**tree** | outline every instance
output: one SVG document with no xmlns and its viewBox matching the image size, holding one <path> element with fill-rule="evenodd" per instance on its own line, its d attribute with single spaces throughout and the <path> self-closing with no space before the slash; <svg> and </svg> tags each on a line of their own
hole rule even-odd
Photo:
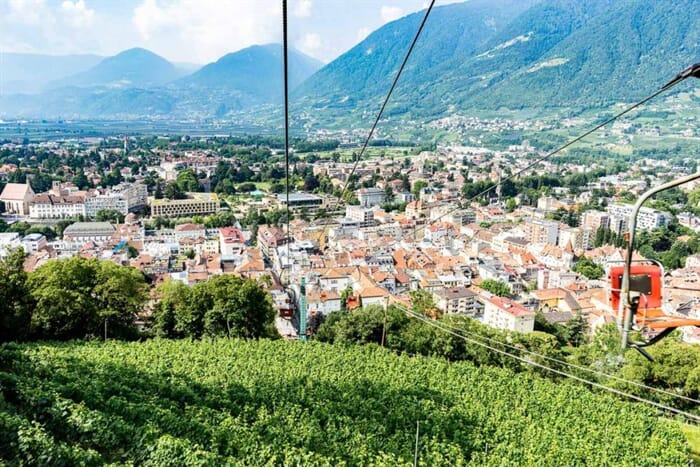
<svg viewBox="0 0 700 467">
<path fill-rule="evenodd" d="M 120 266 L 108 261 L 101 261 L 79 257 L 75 257 L 65 260 L 54 260 L 48 262 L 29 275 L 28 282 L 29 294 L 36 303 L 31 321 L 32 332 L 36 337 L 62 340 L 87 337 L 91 335 L 103 335 L 105 322 L 107 319 L 111 335 L 126 337 L 135 333 L 134 318 L 145 302 L 148 288 L 142 273 L 134 268 Z"/>
<path fill-rule="evenodd" d="M 316 189 L 320 186 L 319 178 L 312 173 L 308 175 L 307 175 L 304 180 L 304 188 L 303 186 L 304 191 L 306 191 L 310 192 Z"/>
<path fill-rule="evenodd" d="M 430 292 L 422 289 L 419 290 L 411 291 L 409 295 L 410 295 L 411 306 L 414 312 L 425 315 L 433 316 L 435 313 L 436 307 L 433 296 Z"/>
<path fill-rule="evenodd" d="M 509 286 L 504 282 L 492 279 L 484 279 L 479 286 L 483 289 L 495 295 L 502 297 L 507 297 L 511 295 L 511 290 Z"/>
<path fill-rule="evenodd" d="M 585 256 L 581 256 L 578 260 L 572 269 L 573 271 L 578 273 L 582 275 L 591 280 L 596 280 L 603 276 L 604 272 L 603 268 Z"/>
<path fill-rule="evenodd" d="M 192 169 L 185 169 L 178 173 L 176 179 L 176 183 L 180 191 L 184 193 L 187 192 L 196 192 L 200 190 L 199 182 L 196 175 Z"/>
<path fill-rule="evenodd" d="M 31 312 L 33 305 L 26 286 L 27 275 L 23 268 L 26 255 L 21 247 L 10 252 L 4 259 L 0 259 L 0 342 L 5 342 L 13 340 L 23 340 L 28 337 L 30 328 Z"/>
<path fill-rule="evenodd" d="M 180 189 L 177 183 L 171 181 L 167 184 L 165 188 L 164 193 L 165 198 L 172 200 L 179 199 L 184 199 L 185 197 L 184 193 Z"/>
<path fill-rule="evenodd" d="M 167 281 L 156 290 L 159 300 L 152 317 L 152 328 L 155 334 L 159 336 L 200 338 L 204 336 L 220 336 L 250 338 L 270 337 L 270 328 L 275 315 L 270 296 L 260 283 L 253 280 L 230 275 L 220 275 L 190 287 Z"/>
<path fill-rule="evenodd" d="M 427 182 L 423 180 L 417 180 L 413 185 L 412 190 L 411 190 L 415 198 L 416 199 L 420 199 L 420 193 L 422 189 L 428 186 Z"/>
<path fill-rule="evenodd" d="M 113 209 L 101 209 L 96 212 L 95 221 L 100 222 L 109 222 L 115 224 L 119 224 L 124 222 L 124 215 L 120 211 Z"/>
<path fill-rule="evenodd" d="M 341 311 L 343 311 L 347 310 L 347 302 L 349 297 L 353 295 L 353 291 L 352 287 L 349 285 L 340 293 L 341 299 Z"/>
</svg>

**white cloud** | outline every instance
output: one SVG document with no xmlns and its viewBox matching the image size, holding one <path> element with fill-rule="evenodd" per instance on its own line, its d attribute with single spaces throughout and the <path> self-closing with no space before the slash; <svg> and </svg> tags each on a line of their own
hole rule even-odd
<svg viewBox="0 0 700 467">
<path fill-rule="evenodd" d="M 311 17 L 312 0 L 297 0 L 293 11 L 293 15 L 297 17 Z"/>
<path fill-rule="evenodd" d="M 385 5 L 381 7 L 380 12 L 381 17 L 384 22 L 389 22 L 397 19 L 404 16 L 404 11 L 402 8 L 395 6 L 391 6 Z"/>
<path fill-rule="evenodd" d="M 308 55 L 313 56 L 317 56 L 319 52 L 322 48 L 322 41 L 320 35 L 316 33 L 307 33 L 300 40 L 295 43 L 296 48 Z"/>
<path fill-rule="evenodd" d="M 70 0 L 64 0 L 61 5 L 61 9 L 67 17 L 69 22 L 74 26 L 80 28 L 92 25 L 95 11 L 87 7 L 84 0 L 77 0 L 74 2 Z"/>
<path fill-rule="evenodd" d="M 11 22 L 13 22 L 28 25 L 33 25 L 40 24 L 44 18 L 47 15 L 48 9 L 44 0 L 9 0 L 8 4 L 9 8 L 9 13 L 6 18 Z"/>
<path fill-rule="evenodd" d="M 168 2 L 153 0 L 143 0 L 133 11 L 132 22 L 147 47 L 157 49 L 172 59 L 194 61 L 202 63 L 214 60 L 227 53 L 235 51 L 250 45 L 281 41 L 281 9 L 277 0 L 240 0 L 232 1 L 210 0 L 172 0 Z"/>
</svg>

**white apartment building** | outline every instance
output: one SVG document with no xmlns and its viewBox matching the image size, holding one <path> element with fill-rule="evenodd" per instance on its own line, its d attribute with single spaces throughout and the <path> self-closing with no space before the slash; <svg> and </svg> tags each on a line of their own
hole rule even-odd
<svg viewBox="0 0 700 467">
<path fill-rule="evenodd" d="M 670 213 L 646 207 L 641 207 L 637 219 L 637 228 L 648 231 L 668 225 L 672 217 Z M 628 221 L 624 230 L 627 230 L 627 226 L 629 225 L 629 219 L 633 212 L 633 205 L 619 204 L 612 204 L 607 207 L 607 211 L 612 217 L 624 219 Z"/>
<path fill-rule="evenodd" d="M 538 243 L 556 245 L 559 232 L 559 226 L 558 222 L 541 219 L 529 219 L 523 223 L 521 227 L 526 234 L 527 238 L 530 243 Z"/>
<path fill-rule="evenodd" d="M 347 205 L 346 208 L 346 212 L 345 216 L 349 219 L 360 224 L 360 227 L 367 227 L 375 225 L 374 216 L 374 212 L 370 209 L 361 206 Z"/>
<path fill-rule="evenodd" d="M 138 183 L 133 184 L 129 183 L 123 183 L 109 189 L 102 191 L 95 191 L 86 197 L 86 214 L 90 217 L 95 217 L 100 210 L 116 210 L 125 215 L 147 204 L 148 193 L 145 185 Z"/>
<path fill-rule="evenodd" d="M 492 296 L 484 299 L 484 315 L 483 322 L 488 325 L 498 329 L 528 333 L 534 331 L 535 313 L 527 309 L 518 303 L 506 298 Z"/>
<path fill-rule="evenodd" d="M 372 207 L 381 204 L 385 202 L 386 195 L 384 191 L 378 188 L 374 187 L 368 188 L 362 188 L 357 192 L 357 196 L 361 207 Z"/>
<path fill-rule="evenodd" d="M 478 309 L 476 299 L 476 294 L 466 287 L 450 287 L 434 292 L 434 296 L 437 307 L 445 314 L 459 314 L 472 315 L 476 314 Z"/>
<path fill-rule="evenodd" d="M 86 216 L 85 200 L 84 196 L 78 195 L 66 195 L 40 194 L 35 197 L 33 202 L 29 208 L 29 214 L 30 218 L 39 219 L 57 219 L 70 218 L 80 216 Z"/>
</svg>

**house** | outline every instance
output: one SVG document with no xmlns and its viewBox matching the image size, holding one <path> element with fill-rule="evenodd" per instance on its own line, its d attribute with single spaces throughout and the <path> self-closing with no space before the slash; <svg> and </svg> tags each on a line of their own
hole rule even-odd
<svg viewBox="0 0 700 467">
<path fill-rule="evenodd" d="M 232 227 L 224 227 L 219 230 L 219 247 L 222 257 L 230 257 L 236 255 L 240 255 L 245 248 L 245 239 L 243 234 L 239 229 Z"/>
<path fill-rule="evenodd" d="M 520 304 L 509 299 L 495 296 L 489 296 L 484 298 L 484 313 L 483 322 L 488 325 L 497 329 L 527 333 L 534 331 L 535 313 L 527 309 Z"/>
<path fill-rule="evenodd" d="M 29 184 L 8 183 L 4 188 L 0 196 L 0 201 L 4 202 L 5 206 L 5 212 L 11 214 L 15 214 L 23 216 L 29 215 L 29 207 L 34 199 L 35 194 Z"/>
<path fill-rule="evenodd" d="M 308 313 L 320 313 L 327 316 L 330 313 L 341 310 L 341 297 L 336 291 L 323 291 L 316 289 L 307 291 L 306 295 L 307 309 Z"/>
</svg>

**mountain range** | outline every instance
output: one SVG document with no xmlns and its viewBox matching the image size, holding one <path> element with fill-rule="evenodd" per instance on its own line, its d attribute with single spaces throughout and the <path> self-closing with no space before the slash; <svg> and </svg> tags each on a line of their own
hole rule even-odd
<svg viewBox="0 0 700 467">
<path fill-rule="evenodd" d="M 700 2 L 693 0 L 473 0 L 434 8 L 386 111 L 386 117 L 425 120 L 478 111 L 498 112 L 523 109 L 602 108 L 618 102 L 629 102 L 654 92 L 677 72 L 700 59 Z M 133 49 L 109 58 L 83 57 L 74 68 L 79 71 L 54 76 L 43 85 L 44 92 L 0 97 L 0 116 L 115 118 L 157 116 L 164 118 L 225 118 L 242 114 L 263 119 L 278 112 L 282 94 L 282 60 L 280 45 L 255 46 L 230 54 L 191 73 L 144 49 Z M 424 13 L 420 11 L 382 26 L 346 53 L 325 66 L 298 51 L 290 51 L 290 80 L 295 118 L 311 127 L 322 127 L 339 121 L 349 124 L 364 122 L 379 108 Z M 10 75 L 16 89 L 23 75 L 13 71 Z"/>
</svg>

